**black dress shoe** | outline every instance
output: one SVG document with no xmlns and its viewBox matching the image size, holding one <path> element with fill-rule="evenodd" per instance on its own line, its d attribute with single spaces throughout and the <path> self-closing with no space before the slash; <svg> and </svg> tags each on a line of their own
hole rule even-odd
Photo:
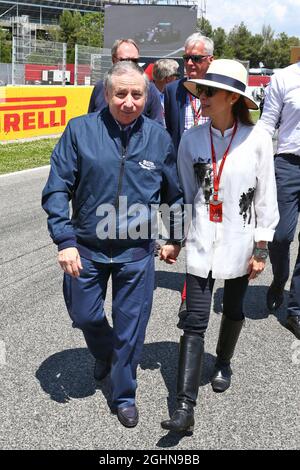
<svg viewBox="0 0 300 470">
<path fill-rule="evenodd" d="M 300 315 L 293 315 L 295 316 L 289 315 L 287 318 L 285 326 L 288 329 L 295 335 L 297 339 L 300 339 Z"/>
<path fill-rule="evenodd" d="M 194 428 L 194 410 L 192 406 L 183 402 L 178 404 L 179 405 L 169 420 L 165 420 L 161 422 L 161 427 L 166 430 L 179 433 L 186 432 L 192 432 Z"/>
<path fill-rule="evenodd" d="M 122 425 L 129 428 L 134 427 L 138 424 L 139 416 L 137 407 L 134 404 L 133 406 L 123 407 L 117 409 L 117 416 L 119 420 Z"/>
<path fill-rule="evenodd" d="M 106 377 L 110 371 L 111 367 L 111 360 L 105 361 L 98 359 L 96 359 L 94 369 L 94 376 L 95 380 L 100 381 Z"/>
<path fill-rule="evenodd" d="M 269 310 L 269 311 L 273 312 L 279 308 L 282 304 L 284 299 L 284 294 L 283 296 L 284 290 L 284 286 L 282 287 L 276 287 L 273 282 L 272 283 L 268 290 L 267 295 L 267 306 Z"/>
<path fill-rule="evenodd" d="M 230 386 L 231 385 L 231 381 L 232 371 L 230 365 L 226 365 L 218 366 L 216 364 L 215 369 L 213 376 L 211 380 L 211 384 L 214 392 L 218 393 L 222 393 L 227 390 Z"/>
</svg>

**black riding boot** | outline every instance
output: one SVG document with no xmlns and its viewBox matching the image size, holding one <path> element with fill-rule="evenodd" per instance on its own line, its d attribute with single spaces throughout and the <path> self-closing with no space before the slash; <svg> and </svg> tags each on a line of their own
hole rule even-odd
<svg viewBox="0 0 300 470">
<path fill-rule="evenodd" d="M 239 320 L 235 321 L 230 319 L 223 315 L 221 321 L 219 336 L 216 352 L 217 356 L 214 373 L 211 381 L 212 387 L 215 392 L 223 392 L 229 388 L 231 381 L 232 369 L 231 371 L 230 362 L 233 356 L 234 352 L 244 321 L 245 320 Z"/>
<path fill-rule="evenodd" d="M 177 432 L 192 431 L 194 424 L 194 407 L 196 403 L 200 381 L 204 350 L 204 341 L 202 337 L 198 335 L 190 335 L 186 333 L 180 338 L 180 346 L 177 383 L 177 408 L 170 419 L 161 422 L 161 428 Z"/>
</svg>

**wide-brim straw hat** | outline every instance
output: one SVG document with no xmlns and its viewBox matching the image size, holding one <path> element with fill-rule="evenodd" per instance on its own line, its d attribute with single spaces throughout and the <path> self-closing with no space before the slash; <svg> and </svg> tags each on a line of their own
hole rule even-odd
<svg viewBox="0 0 300 470">
<path fill-rule="evenodd" d="M 243 96 L 246 104 L 249 109 L 259 109 L 253 98 L 246 93 L 247 81 L 247 70 L 241 63 L 235 60 L 225 59 L 218 59 L 212 61 L 204 78 L 202 79 L 191 79 L 184 82 L 184 85 L 191 94 L 197 97 L 200 97 L 200 87 L 197 85 L 203 85 L 238 93 Z"/>
</svg>

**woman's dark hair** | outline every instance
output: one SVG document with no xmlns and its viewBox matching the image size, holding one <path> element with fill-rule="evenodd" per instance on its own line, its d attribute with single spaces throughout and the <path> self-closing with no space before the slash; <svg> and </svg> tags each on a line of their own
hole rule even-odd
<svg viewBox="0 0 300 470">
<path fill-rule="evenodd" d="M 243 125 L 253 126 L 254 124 L 252 120 L 250 112 L 246 104 L 243 96 L 240 96 L 236 103 L 233 105 L 232 110 L 235 119 L 240 121 Z"/>
</svg>

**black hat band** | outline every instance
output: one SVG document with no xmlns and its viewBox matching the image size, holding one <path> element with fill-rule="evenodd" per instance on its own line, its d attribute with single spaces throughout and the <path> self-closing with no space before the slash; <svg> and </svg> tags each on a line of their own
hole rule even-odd
<svg viewBox="0 0 300 470">
<path fill-rule="evenodd" d="M 242 82 L 238 80 L 219 74 L 211 73 L 207 73 L 204 78 L 204 80 L 214 81 L 237 89 L 243 92 L 245 92 L 246 88 L 246 85 Z"/>
</svg>

